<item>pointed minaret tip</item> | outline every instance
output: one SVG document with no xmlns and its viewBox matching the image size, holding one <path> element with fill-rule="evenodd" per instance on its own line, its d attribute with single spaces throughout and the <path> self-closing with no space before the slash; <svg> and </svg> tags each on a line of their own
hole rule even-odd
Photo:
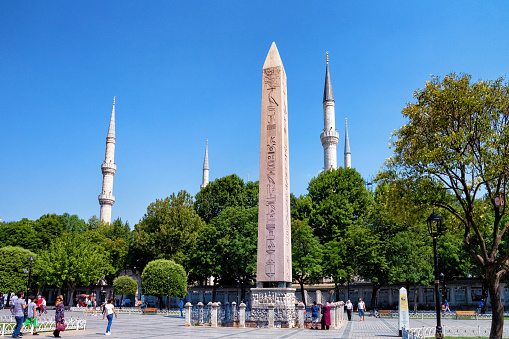
<svg viewBox="0 0 509 339">
<path fill-rule="evenodd" d="M 329 63 L 328 52 L 327 50 L 326 55 L 326 63 L 328 64 Z"/>
<path fill-rule="evenodd" d="M 323 102 L 330 101 L 334 101 L 333 93 L 332 88 L 329 70 L 328 53 L 327 51 L 326 56 L 326 62 L 327 60 L 326 67 L 326 71 L 325 82 L 324 91 Z"/>
<path fill-rule="evenodd" d="M 113 107 L 115 104 L 115 95 L 113 101 Z"/>
<path fill-rule="evenodd" d="M 275 42 L 273 42 L 267 55 L 265 62 L 264 61 L 263 69 L 268 68 L 283 66 L 282 60 L 281 59 L 276 45 Z"/>
<path fill-rule="evenodd" d="M 345 118 L 345 126 L 347 126 L 347 118 Z"/>
</svg>

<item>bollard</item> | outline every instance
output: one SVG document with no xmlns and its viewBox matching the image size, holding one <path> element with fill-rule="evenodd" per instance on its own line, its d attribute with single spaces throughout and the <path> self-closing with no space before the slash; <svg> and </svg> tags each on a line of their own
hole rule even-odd
<svg viewBox="0 0 509 339">
<path fill-rule="evenodd" d="M 297 307 L 298 311 L 298 323 L 299 329 L 304 329 L 305 327 L 305 315 L 304 317 L 305 306 L 303 302 L 300 302 Z"/>
<path fill-rule="evenodd" d="M 203 318 L 204 308 L 204 304 L 202 302 L 198 302 L 197 307 L 198 305 L 198 322 L 201 326 L 203 323 Z"/>
<path fill-rule="evenodd" d="M 246 318 L 245 312 L 246 308 L 246 304 L 242 303 L 239 306 L 239 327 L 241 328 L 245 328 L 246 326 L 245 322 Z"/>
<path fill-rule="evenodd" d="M 330 314 L 330 318 L 331 322 L 330 329 L 336 329 L 336 303 L 331 303 L 330 306 L 331 307 Z"/>
<path fill-rule="evenodd" d="M 210 314 L 211 320 L 211 327 L 213 327 L 213 328 L 218 326 L 217 316 L 218 310 L 218 303 L 212 303 L 211 306 L 211 316 Z"/>
<path fill-rule="evenodd" d="M 234 322 L 236 319 L 236 303 L 234 300 L 231 304 L 231 318 L 230 320 Z"/>
<path fill-rule="evenodd" d="M 185 326 L 191 326 L 191 316 L 192 304 L 189 302 L 188 302 L 184 305 L 185 309 Z"/>
<path fill-rule="evenodd" d="M 270 304 L 267 306 L 268 310 L 268 327 L 269 329 L 273 329 L 274 327 L 274 310 L 275 306 L 274 304 Z"/>
</svg>

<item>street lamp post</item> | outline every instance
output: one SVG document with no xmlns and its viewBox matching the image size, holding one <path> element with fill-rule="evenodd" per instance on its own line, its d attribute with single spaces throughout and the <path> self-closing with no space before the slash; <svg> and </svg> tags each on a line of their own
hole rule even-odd
<svg viewBox="0 0 509 339">
<path fill-rule="evenodd" d="M 440 304 L 439 291 L 439 278 L 437 246 L 437 239 L 442 233 L 442 217 L 441 217 L 433 212 L 427 220 L 427 225 L 429 234 L 433 238 L 434 260 L 434 271 L 435 279 L 434 283 L 435 287 L 436 311 L 436 317 L 437 321 L 435 338 L 443 338 L 442 328 L 441 323 Z"/>
<path fill-rule="evenodd" d="M 25 295 L 25 301 L 28 305 L 28 299 L 30 291 L 31 279 L 31 273 L 32 265 L 35 260 L 33 257 L 34 256 L 30 256 L 28 260 L 29 262 L 28 277 L 27 288 L 27 292 Z"/>
</svg>

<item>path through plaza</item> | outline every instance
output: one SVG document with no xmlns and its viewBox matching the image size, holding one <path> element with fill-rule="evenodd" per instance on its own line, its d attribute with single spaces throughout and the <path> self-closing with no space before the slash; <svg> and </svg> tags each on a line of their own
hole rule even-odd
<svg viewBox="0 0 509 339">
<path fill-rule="evenodd" d="M 87 329 L 83 331 L 70 330 L 62 333 L 62 338 L 186 338 L 200 339 L 205 338 L 268 338 L 272 339 L 287 338 L 333 338 L 356 339 L 387 339 L 398 338 L 397 319 L 377 319 L 367 316 L 365 321 L 361 323 L 356 315 L 351 322 L 347 322 L 341 329 L 328 331 L 288 329 L 228 328 L 184 327 L 184 318 L 174 317 L 168 317 L 157 315 L 136 315 L 120 314 L 118 318 L 113 320 L 111 336 L 106 337 L 105 332 L 107 321 L 98 316 L 87 316 Z M 460 328 L 481 326 L 489 328 L 491 322 L 487 320 L 448 320 L 444 320 L 444 325 Z M 432 319 L 417 320 L 411 319 L 410 323 L 411 327 L 432 327 L 436 322 Z M 85 314 L 74 312 L 66 312 L 66 316 L 83 317 Z M 52 338 L 51 332 L 45 332 L 37 337 L 41 338 Z M 506 322 L 504 327 L 508 333 L 509 322 Z M 4 309 L 0 314 L 9 314 Z M 28 334 L 24 338 L 33 337 Z"/>
</svg>

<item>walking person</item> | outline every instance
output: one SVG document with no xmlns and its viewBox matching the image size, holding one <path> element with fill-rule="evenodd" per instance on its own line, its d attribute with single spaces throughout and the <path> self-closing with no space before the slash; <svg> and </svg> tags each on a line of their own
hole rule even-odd
<svg viewBox="0 0 509 339">
<path fill-rule="evenodd" d="M 55 317 L 56 330 L 53 333 L 54 337 L 59 338 L 60 338 L 60 330 L 57 328 L 60 328 L 61 324 L 65 324 L 64 312 L 63 297 L 62 295 L 58 295 L 56 300 Z"/>
<path fill-rule="evenodd" d="M 481 314 L 485 314 L 485 304 L 484 299 L 481 299 L 479 302 L 479 310 Z"/>
<path fill-rule="evenodd" d="M 31 300 L 27 306 L 27 318 L 24 323 L 21 329 L 21 334 L 25 328 L 31 326 L 33 326 L 33 335 L 39 335 L 37 332 L 37 328 L 38 324 L 37 319 L 37 305 L 35 302 L 35 298 L 31 296 L 30 299 Z"/>
<path fill-rule="evenodd" d="M 353 305 L 350 300 L 347 300 L 346 306 L 347 310 L 348 321 L 352 321 L 351 320 L 353 309 Z"/>
<path fill-rule="evenodd" d="M 113 316 L 114 314 L 116 319 L 117 317 L 117 315 L 113 303 L 112 305 L 113 300 L 111 299 L 109 299 L 107 304 L 105 306 L 105 311 L 103 314 L 103 321 L 105 317 L 105 314 L 108 320 L 108 323 L 105 335 L 111 335 L 110 329 L 111 331 L 111 326 L 113 318 Z"/>
<path fill-rule="evenodd" d="M 325 306 L 322 305 L 322 310 L 321 329 L 324 330 L 329 330 L 329 328 L 331 324 L 330 313 L 331 307 L 329 302 L 326 302 Z"/>
<path fill-rule="evenodd" d="M 445 299 L 445 312 L 451 312 L 451 311 L 449 307 L 449 303 L 447 299 Z"/>
<path fill-rule="evenodd" d="M 358 307 L 357 305 L 357 310 L 359 313 L 360 321 L 364 321 L 365 320 L 364 316 L 365 312 L 365 304 L 362 300 L 362 298 L 359 298 Z"/>
<path fill-rule="evenodd" d="M 184 303 L 182 299 L 180 299 L 179 306 L 181 317 L 183 317 L 183 309 Z"/>
<path fill-rule="evenodd" d="M 313 304 L 311 307 L 312 317 L 312 321 L 311 328 L 314 329 L 319 329 L 318 326 L 319 321 L 320 317 L 320 306 L 318 306 L 315 300 Z"/>
<path fill-rule="evenodd" d="M 20 336 L 21 331 L 24 319 L 24 310 L 27 306 L 25 302 L 24 296 L 24 292 L 17 292 L 17 297 L 14 302 L 13 305 L 12 311 L 14 314 L 16 322 L 16 327 L 13 332 L 12 337 L 15 338 L 19 338 Z"/>
<path fill-rule="evenodd" d="M 43 312 L 46 316 L 47 314 L 47 305 L 46 300 L 44 296 L 42 296 L 42 302 L 41 304 L 39 316 L 43 315 L 42 314 Z"/>
</svg>

